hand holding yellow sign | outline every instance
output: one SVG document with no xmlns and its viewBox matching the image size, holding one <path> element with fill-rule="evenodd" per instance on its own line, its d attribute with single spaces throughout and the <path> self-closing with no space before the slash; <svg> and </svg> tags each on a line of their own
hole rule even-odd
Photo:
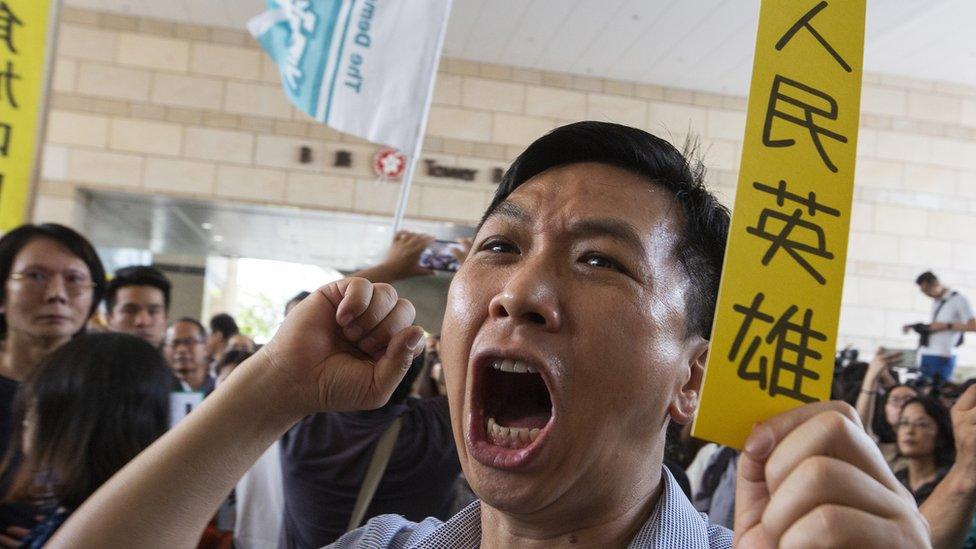
<svg viewBox="0 0 976 549">
<path fill-rule="evenodd" d="M 866 0 L 762 0 L 742 159 L 700 408 L 692 435 L 739 449 L 755 423 L 802 404 L 829 398 L 848 239 L 858 127 Z"/>
</svg>

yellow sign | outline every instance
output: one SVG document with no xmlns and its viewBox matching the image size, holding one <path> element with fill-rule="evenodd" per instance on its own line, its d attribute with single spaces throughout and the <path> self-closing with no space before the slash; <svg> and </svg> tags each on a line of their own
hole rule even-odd
<svg viewBox="0 0 976 549">
<path fill-rule="evenodd" d="M 46 62 L 45 53 L 53 1 L 43 0 L 5 0 L 0 3 L 0 233 L 8 231 L 24 222 L 29 204 L 31 183 L 34 173 Z"/>
<path fill-rule="evenodd" d="M 829 399 L 848 240 L 859 115 L 866 0 L 762 0 L 742 159 L 701 402 L 692 435 L 740 449 L 754 424 L 801 404 Z"/>
</svg>

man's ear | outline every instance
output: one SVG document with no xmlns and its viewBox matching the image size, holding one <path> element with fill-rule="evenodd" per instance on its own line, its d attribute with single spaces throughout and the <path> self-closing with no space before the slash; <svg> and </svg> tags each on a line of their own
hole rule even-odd
<svg viewBox="0 0 976 549">
<path fill-rule="evenodd" d="M 684 425 L 692 421 L 698 407 L 709 348 L 709 342 L 697 335 L 692 337 L 685 358 L 683 376 L 679 377 L 679 381 L 682 385 L 677 387 L 669 408 L 669 414 L 674 422 Z"/>
</svg>

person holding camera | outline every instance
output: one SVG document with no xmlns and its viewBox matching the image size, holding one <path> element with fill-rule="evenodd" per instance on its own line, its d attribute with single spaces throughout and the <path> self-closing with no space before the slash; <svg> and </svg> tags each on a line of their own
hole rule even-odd
<svg viewBox="0 0 976 549">
<path fill-rule="evenodd" d="M 923 376 L 937 382 L 950 380 L 955 367 L 956 357 L 956 348 L 963 343 L 963 332 L 976 331 L 976 317 L 968 299 L 960 293 L 945 287 L 932 272 L 927 271 L 917 277 L 916 282 L 922 293 L 933 299 L 932 320 L 929 324 L 919 323 L 903 326 L 903 334 L 913 330 L 920 335 L 919 349 L 920 359 L 919 367 Z"/>
<path fill-rule="evenodd" d="M 900 359 L 901 352 L 889 352 L 882 348 L 878 348 L 866 371 L 855 407 L 867 433 L 877 444 L 892 471 L 900 469 L 904 464 L 897 450 L 896 430 L 904 403 L 920 396 L 916 388 L 898 382 L 891 369 Z M 880 405 L 884 409 L 883 420 L 877 418 L 876 408 Z"/>
</svg>

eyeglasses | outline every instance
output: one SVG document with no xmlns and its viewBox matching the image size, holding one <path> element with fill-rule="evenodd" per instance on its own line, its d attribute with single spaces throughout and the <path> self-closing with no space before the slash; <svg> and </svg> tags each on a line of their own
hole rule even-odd
<svg viewBox="0 0 976 549">
<path fill-rule="evenodd" d="M 171 348 L 175 348 L 180 346 L 193 347 L 194 345 L 203 344 L 204 340 L 198 338 L 189 337 L 185 338 L 174 339 L 166 342 L 166 346 Z"/>
<path fill-rule="evenodd" d="M 937 428 L 935 423 L 931 421 L 923 420 L 913 421 L 901 420 L 895 425 L 899 429 L 906 429 L 910 427 L 913 427 L 919 430 L 924 431 L 934 430 Z"/>
<path fill-rule="evenodd" d="M 898 397 L 892 397 L 887 400 L 887 404 L 898 406 L 899 408 L 909 401 L 917 397 L 911 395 L 906 396 Z"/>
<path fill-rule="evenodd" d="M 44 270 L 36 269 L 31 269 L 20 272 L 12 273 L 9 278 L 11 280 L 20 282 L 26 287 L 33 291 L 42 291 L 47 288 L 50 283 L 56 276 L 60 276 L 64 282 L 65 291 L 71 297 L 77 297 L 90 291 L 98 285 L 90 280 L 90 278 L 82 274 L 73 272 L 61 273 L 52 273 Z"/>
</svg>

